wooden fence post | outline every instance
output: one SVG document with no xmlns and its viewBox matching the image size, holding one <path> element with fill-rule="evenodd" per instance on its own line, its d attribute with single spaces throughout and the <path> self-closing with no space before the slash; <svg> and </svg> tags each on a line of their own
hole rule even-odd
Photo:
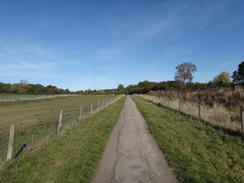
<svg viewBox="0 0 244 183">
<path fill-rule="evenodd" d="M 82 104 L 80 107 L 80 114 L 78 120 L 80 122 L 82 118 Z"/>
<path fill-rule="evenodd" d="M 181 101 L 179 99 L 179 112 L 181 112 Z"/>
<path fill-rule="evenodd" d="M 201 120 L 201 106 L 202 105 L 198 104 L 198 110 L 199 116 L 199 120 Z"/>
<path fill-rule="evenodd" d="M 93 101 L 91 104 L 90 117 L 92 115 L 93 111 Z"/>
<path fill-rule="evenodd" d="M 57 133 L 58 135 L 61 130 L 62 126 L 62 121 L 63 109 L 60 110 L 59 119 L 57 131 Z"/>
<path fill-rule="evenodd" d="M 100 101 L 98 101 L 98 105 L 97 112 L 100 108 Z"/>
<path fill-rule="evenodd" d="M 242 106 L 240 111 L 241 115 L 241 132 L 244 136 L 244 111 Z"/>
<path fill-rule="evenodd" d="M 7 159 L 5 160 L 10 161 L 12 160 L 13 148 L 14 137 L 15 129 L 15 123 L 11 123 L 10 128 L 9 142 L 8 146 Z"/>
</svg>

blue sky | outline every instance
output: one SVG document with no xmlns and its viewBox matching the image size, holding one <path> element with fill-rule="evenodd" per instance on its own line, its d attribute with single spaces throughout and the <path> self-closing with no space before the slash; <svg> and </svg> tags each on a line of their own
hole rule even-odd
<svg viewBox="0 0 244 183">
<path fill-rule="evenodd" d="M 125 0 L 10 0 L 6 1 L 2 0 L 0 6 L 0 82 L 9 83 L 17 83 L 23 78 L 34 84 L 40 83 L 45 86 L 50 84 L 65 89 L 75 90 L 117 88 L 120 83 L 126 86 L 146 80 L 159 82 L 160 81 L 174 80 L 175 68 L 179 64 L 190 61 L 197 66 L 198 70 L 194 75 L 193 82 L 206 82 L 211 80 L 217 75 L 224 71 L 232 73 L 244 59 L 244 0 L 238 0 Z"/>
</svg>

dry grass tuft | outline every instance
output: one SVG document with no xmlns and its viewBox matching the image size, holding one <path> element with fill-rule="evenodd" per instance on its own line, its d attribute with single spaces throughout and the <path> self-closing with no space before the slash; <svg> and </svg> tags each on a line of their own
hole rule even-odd
<svg viewBox="0 0 244 183">
<path fill-rule="evenodd" d="M 241 131 L 240 118 L 240 113 L 237 109 L 232 111 L 227 108 L 219 103 L 213 103 L 213 105 L 211 106 L 205 104 L 201 104 L 200 107 L 200 116 L 201 120 L 203 120 L 215 125 L 219 126 L 239 132 Z M 186 101 L 181 101 L 180 99 L 174 98 L 160 97 L 145 95 L 141 95 L 141 97 L 148 100 L 158 104 L 181 112 L 190 115 L 194 117 L 199 118 L 199 103 Z"/>
</svg>

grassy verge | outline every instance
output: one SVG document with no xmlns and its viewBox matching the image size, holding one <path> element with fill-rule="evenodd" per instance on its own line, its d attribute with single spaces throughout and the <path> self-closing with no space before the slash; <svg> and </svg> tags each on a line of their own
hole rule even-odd
<svg viewBox="0 0 244 183">
<path fill-rule="evenodd" d="M 93 177 L 109 136 L 114 126 L 118 119 L 121 110 L 124 104 L 125 98 L 124 97 L 110 106 L 99 112 L 92 117 L 84 120 L 80 125 L 73 129 L 67 130 L 64 135 L 59 135 L 51 139 L 46 146 L 32 151 L 27 155 L 23 157 L 20 157 L 13 162 L 5 166 L 0 173 L 0 181 L 5 183 L 10 182 L 77 182 L 90 182 Z"/>
<path fill-rule="evenodd" d="M 178 113 L 172 111 L 158 106 L 134 96 L 133 99 L 147 122 L 150 130 L 158 144 L 166 156 L 170 164 L 175 170 L 181 183 L 182 182 L 207 183 L 205 182 L 218 183 L 231 182 L 239 183 L 244 182 L 244 145 L 242 137 L 236 137 L 230 136 L 207 125 L 183 116 Z"/>
</svg>

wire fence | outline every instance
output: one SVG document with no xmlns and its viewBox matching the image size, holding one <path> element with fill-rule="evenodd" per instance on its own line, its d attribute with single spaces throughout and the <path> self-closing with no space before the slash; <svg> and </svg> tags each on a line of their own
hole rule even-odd
<svg viewBox="0 0 244 183">
<path fill-rule="evenodd" d="M 65 133 L 66 130 L 71 128 L 80 123 L 84 119 L 91 116 L 109 105 L 113 103 L 122 97 L 122 95 L 116 95 L 114 96 L 108 96 L 107 98 L 100 100 L 95 100 L 90 103 L 86 103 L 82 104 L 74 110 L 66 110 L 60 109 L 60 113 L 56 113 L 57 117 L 49 122 L 38 124 L 32 125 L 24 129 L 25 130 L 18 131 L 18 124 L 16 127 L 12 149 L 13 149 L 9 160 L 16 158 L 21 154 L 23 150 L 27 151 L 31 149 L 35 148 L 39 146 L 46 141 L 51 137 L 59 133 Z M 11 139 L 9 135 L 5 134 L 0 134 L 0 165 L 6 161 L 7 153 L 9 150 L 9 146 Z"/>
<path fill-rule="evenodd" d="M 140 97 L 144 99 L 154 103 L 158 105 L 163 106 L 167 108 L 172 109 L 181 113 L 187 115 L 194 117 L 200 120 L 200 121 L 204 121 L 217 127 L 219 127 L 239 133 L 242 133 L 244 136 L 244 112 L 243 108 L 240 108 L 240 111 L 229 111 L 221 105 L 215 105 L 212 107 L 207 106 L 202 104 L 193 103 L 184 101 L 184 102 L 179 99 L 173 99 L 175 100 L 165 97 L 161 97 L 149 95 L 137 95 Z"/>
<path fill-rule="evenodd" d="M 45 99 L 59 97 L 76 96 L 80 96 L 76 94 L 58 94 L 56 95 L 26 95 L 20 96 L 22 95 L 10 96 L 0 96 L 0 102 L 16 102 L 23 101 L 36 100 Z"/>
</svg>

